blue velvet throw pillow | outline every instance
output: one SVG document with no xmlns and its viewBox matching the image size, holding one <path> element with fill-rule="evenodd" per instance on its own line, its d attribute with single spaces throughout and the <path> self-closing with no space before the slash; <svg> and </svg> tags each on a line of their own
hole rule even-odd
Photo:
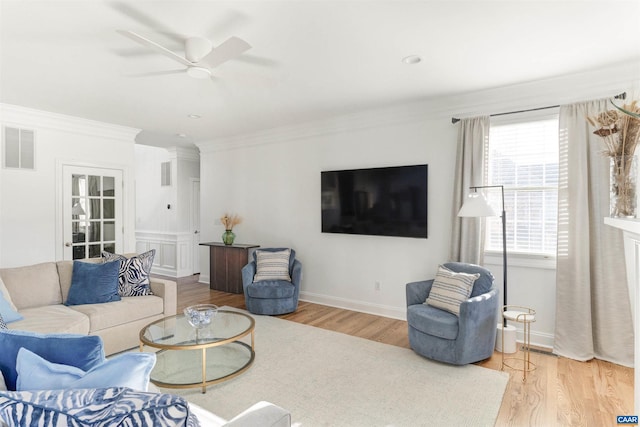
<svg viewBox="0 0 640 427">
<path fill-rule="evenodd" d="M 0 370 L 3 374 L 8 390 L 15 390 L 17 376 L 16 363 L 19 350 L 25 348 L 51 362 L 61 364 L 73 366 L 86 371 L 106 361 L 102 339 L 98 336 L 92 336 L 72 334 L 44 334 L 27 331 L 8 330 L 0 330 Z"/>
<path fill-rule="evenodd" d="M 62 364 L 53 363 L 24 348 L 19 350 L 17 359 L 16 368 L 18 374 L 16 386 L 16 391 L 55 390 L 91 388 L 126 387 L 140 391 L 148 391 L 149 377 L 156 361 L 156 355 L 152 353 L 125 353 L 107 360 L 87 371 L 76 367 Z"/>
<path fill-rule="evenodd" d="M 69 306 L 74 305 L 103 303 L 121 300 L 118 290 L 118 278 L 120 266 L 120 262 L 116 261 L 102 264 L 97 264 L 75 261 L 74 260 L 71 285 L 65 305 Z"/>
<path fill-rule="evenodd" d="M 187 401 L 183 398 L 172 394 L 140 392 L 125 388 L 101 388 L 95 389 L 52 390 L 29 392 L 16 392 L 0 391 L 0 416 L 9 426 L 71 426 L 75 427 L 88 426 L 100 427 L 115 426 L 144 427 L 151 426 L 177 426 L 194 427 L 200 425 L 197 418 L 191 411 Z"/>
</svg>

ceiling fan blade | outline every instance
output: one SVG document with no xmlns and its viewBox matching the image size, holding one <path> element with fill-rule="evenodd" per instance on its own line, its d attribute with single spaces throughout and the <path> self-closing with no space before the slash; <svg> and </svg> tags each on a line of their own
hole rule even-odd
<svg viewBox="0 0 640 427">
<path fill-rule="evenodd" d="M 150 29 L 151 30 L 162 33 L 173 40 L 182 44 L 184 40 L 184 38 L 174 32 L 162 23 L 123 1 L 117 1 L 115 2 L 110 2 L 111 7 Z"/>
<path fill-rule="evenodd" d="M 180 69 L 178 70 L 169 70 L 163 71 L 149 72 L 133 74 L 127 74 L 127 77 L 139 77 L 158 76 L 165 75 L 182 74 L 186 73 L 186 69 Z"/>
<path fill-rule="evenodd" d="M 179 62 L 184 65 L 189 66 L 194 65 L 190 61 L 166 48 L 156 43 L 141 36 L 134 32 L 126 30 L 117 30 L 118 33 L 133 40 L 158 52 L 174 60 Z"/>
<path fill-rule="evenodd" d="M 212 50 L 213 51 L 203 58 L 211 67 L 216 67 L 229 60 L 237 57 L 252 47 L 245 41 L 237 37 L 231 37 Z"/>
</svg>

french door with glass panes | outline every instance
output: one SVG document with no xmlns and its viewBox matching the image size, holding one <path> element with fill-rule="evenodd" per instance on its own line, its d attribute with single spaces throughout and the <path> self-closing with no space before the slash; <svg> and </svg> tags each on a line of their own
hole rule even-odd
<svg viewBox="0 0 640 427">
<path fill-rule="evenodd" d="M 64 184 L 63 194 L 64 242 L 64 259 L 70 260 L 100 257 L 102 251 L 121 253 L 123 237 L 122 214 L 122 170 L 69 166 L 63 166 Z"/>
</svg>

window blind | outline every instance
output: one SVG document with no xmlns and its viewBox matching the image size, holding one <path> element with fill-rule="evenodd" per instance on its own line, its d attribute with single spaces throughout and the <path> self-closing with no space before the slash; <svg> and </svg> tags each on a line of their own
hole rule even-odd
<svg viewBox="0 0 640 427">
<path fill-rule="evenodd" d="M 507 247 L 509 251 L 532 254 L 555 255 L 557 242 L 558 149 L 558 116 L 548 114 L 505 119 L 492 119 L 488 143 L 486 150 L 485 174 L 488 185 L 504 185 L 505 195 L 505 209 L 507 216 Z M 487 218 L 487 236 L 484 250 L 493 251 L 502 251 L 502 226 L 500 218 Z M 501 206 L 500 193 L 492 192 L 486 195 L 493 207 Z"/>
</svg>

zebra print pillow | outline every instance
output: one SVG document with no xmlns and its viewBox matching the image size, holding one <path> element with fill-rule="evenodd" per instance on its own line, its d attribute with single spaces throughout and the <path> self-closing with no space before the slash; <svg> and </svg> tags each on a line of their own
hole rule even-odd
<svg viewBox="0 0 640 427">
<path fill-rule="evenodd" d="M 117 425 L 133 427 L 158 426 L 180 426 L 195 427 L 200 425 L 196 416 L 191 412 L 187 401 L 179 396 L 160 393 L 139 392 L 128 388 L 106 388 L 100 389 L 52 390 L 27 392 L 0 392 L 0 419 L 12 426 L 25 426 L 48 425 L 76 427 L 87 426 L 104 427 Z"/>
<path fill-rule="evenodd" d="M 119 284 L 118 293 L 122 297 L 153 295 L 150 286 L 149 277 L 155 253 L 155 248 L 142 254 L 128 258 L 123 255 L 115 254 L 104 251 L 102 253 L 103 262 L 107 262 L 120 260 L 121 262 L 118 280 Z"/>
</svg>

